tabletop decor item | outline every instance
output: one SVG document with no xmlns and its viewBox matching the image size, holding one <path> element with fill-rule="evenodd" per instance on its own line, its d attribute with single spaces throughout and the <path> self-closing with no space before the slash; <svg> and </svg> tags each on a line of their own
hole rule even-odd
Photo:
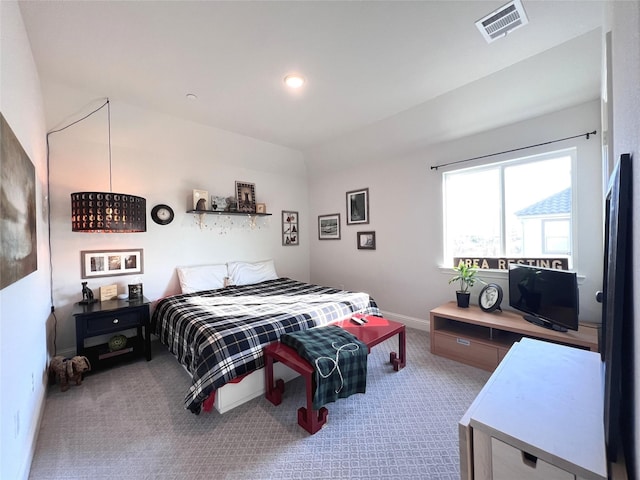
<svg viewBox="0 0 640 480">
<path fill-rule="evenodd" d="M 477 270 L 475 267 L 469 266 L 465 263 L 460 263 L 458 266 L 453 268 L 456 273 L 456 275 L 449 280 L 449 284 L 460 281 L 460 287 L 456 292 L 457 303 L 459 308 L 468 308 L 470 296 L 469 288 L 473 286 L 476 281 L 480 281 L 479 277 L 476 276 Z"/>
</svg>

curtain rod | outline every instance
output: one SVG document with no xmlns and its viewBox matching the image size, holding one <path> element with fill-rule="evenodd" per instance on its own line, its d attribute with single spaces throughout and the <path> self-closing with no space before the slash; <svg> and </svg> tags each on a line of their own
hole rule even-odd
<svg viewBox="0 0 640 480">
<path fill-rule="evenodd" d="M 504 151 L 485 155 L 467 159 L 447 163 L 440 165 L 431 166 L 430 169 L 433 170 L 437 170 L 438 168 L 471 161 L 485 158 L 526 149 L 550 144 L 580 137 L 586 136 L 587 141 L 591 135 L 595 135 L 597 132 L 595 129 L 594 131 L 585 133 L 578 135 L 536 144 Z"/>
</svg>

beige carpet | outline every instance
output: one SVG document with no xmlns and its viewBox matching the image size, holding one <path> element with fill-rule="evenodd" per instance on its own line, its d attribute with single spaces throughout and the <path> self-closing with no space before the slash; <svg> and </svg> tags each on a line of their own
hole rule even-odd
<svg viewBox="0 0 640 480">
<path fill-rule="evenodd" d="M 188 375 L 162 345 L 153 341 L 153 361 L 140 360 L 88 375 L 82 384 L 62 393 L 57 386 L 50 388 L 29 479 L 136 479 L 239 479 L 459 479 L 457 423 L 489 377 L 490 373 L 429 354 L 429 333 L 412 329 L 407 329 L 407 368 L 395 373 L 388 361 L 390 351 L 397 351 L 397 336 L 376 346 L 369 357 L 367 392 L 328 404 L 329 416 L 327 425 L 313 436 L 297 425 L 297 408 L 305 403 L 304 382 L 299 378 L 287 384 L 282 405 L 275 407 L 261 396 L 225 414 L 203 413 L 197 416 L 182 408 L 183 398 L 190 383 Z"/>
</svg>

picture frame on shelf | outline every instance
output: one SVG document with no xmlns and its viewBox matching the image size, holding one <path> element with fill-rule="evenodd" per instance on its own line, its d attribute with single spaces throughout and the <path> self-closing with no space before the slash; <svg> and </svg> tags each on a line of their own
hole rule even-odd
<svg viewBox="0 0 640 480">
<path fill-rule="evenodd" d="M 226 211 L 228 206 L 228 202 L 227 198 L 223 196 L 211 195 L 211 210 L 214 211 L 223 212 L 221 211 Z"/>
<path fill-rule="evenodd" d="M 357 232 L 357 248 L 365 250 L 376 250 L 376 238 L 375 231 L 365 231 L 363 232 Z"/>
<path fill-rule="evenodd" d="M 262 214 L 266 214 L 266 204 L 264 203 L 256 203 L 256 213 Z"/>
<path fill-rule="evenodd" d="M 237 211 L 249 213 L 256 213 L 256 207 L 255 184 L 246 182 L 235 181 L 236 189 Z"/>
<path fill-rule="evenodd" d="M 347 222 L 348 225 L 355 224 L 369 224 L 369 188 L 363 188 L 363 189 L 355 190 L 346 192 L 346 200 Z"/>
<path fill-rule="evenodd" d="M 193 209 L 201 211 L 209 210 L 209 195 L 208 191 L 196 189 L 193 189 L 192 193 L 193 203 Z"/>
<path fill-rule="evenodd" d="M 318 235 L 320 240 L 340 240 L 340 216 L 339 212 L 334 214 L 320 215 L 318 217 Z"/>
<path fill-rule="evenodd" d="M 298 211 L 286 211 L 282 210 L 282 246 L 294 246 L 299 245 L 299 232 Z"/>
<path fill-rule="evenodd" d="M 143 249 L 121 249 L 117 250 L 99 250 L 81 251 L 81 279 L 101 277 L 136 274 L 140 274 L 144 273 L 143 262 Z"/>
</svg>

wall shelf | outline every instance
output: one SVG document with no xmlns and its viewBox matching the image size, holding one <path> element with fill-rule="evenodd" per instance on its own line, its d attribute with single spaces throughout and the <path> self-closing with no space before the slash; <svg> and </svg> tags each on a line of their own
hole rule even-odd
<svg viewBox="0 0 640 480">
<path fill-rule="evenodd" d="M 223 211 L 201 210 L 187 210 L 186 214 L 187 213 L 196 214 L 211 214 L 224 215 L 247 216 L 271 216 L 271 213 L 257 213 L 253 212 Z"/>
</svg>

